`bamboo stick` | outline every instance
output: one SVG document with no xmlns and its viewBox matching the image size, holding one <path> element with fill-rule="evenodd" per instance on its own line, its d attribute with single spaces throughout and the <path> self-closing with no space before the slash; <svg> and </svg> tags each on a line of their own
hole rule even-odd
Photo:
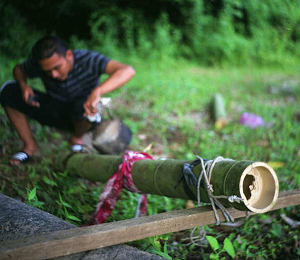
<svg viewBox="0 0 300 260">
<path fill-rule="evenodd" d="M 223 98 L 221 94 L 215 94 L 212 99 L 213 115 L 214 119 L 216 128 L 219 129 L 223 128 L 228 122 L 227 114 L 225 108 L 225 103 Z"/>
</svg>

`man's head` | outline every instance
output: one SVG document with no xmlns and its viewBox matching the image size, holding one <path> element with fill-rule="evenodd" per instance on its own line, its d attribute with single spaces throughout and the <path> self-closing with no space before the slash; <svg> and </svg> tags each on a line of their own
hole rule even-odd
<svg viewBox="0 0 300 260">
<path fill-rule="evenodd" d="M 45 36 L 36 42 L 32 49 L 32 55 L 33 59 L 37 62 L 43 71 L 49 76 L 58 80 L 65 80 L 67 77 L 69 72 L 72 70 L 74 61 L 73 54 L 71 50 L 69 50 L 60 38 L 53 36 Z"/>
</svg>

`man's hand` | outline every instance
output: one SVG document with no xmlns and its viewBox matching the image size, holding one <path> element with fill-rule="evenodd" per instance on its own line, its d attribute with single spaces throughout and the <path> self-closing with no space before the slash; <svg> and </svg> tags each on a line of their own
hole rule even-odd
<svg viewBox="0 0 300 260">
<path fill-rule="evenodd" d="M 39 107 L 40 105 L 40 103 L 38 101 L 34 100 L 34 93 L 33 89 L 29 86 L 28 86 L 24 88 L 22 88 L 22 90 L 23 98 L 26 103 L 30 105 L 35 107 Z"/>
<path fill-rule="evenodd" d="M 98 112 L 97 105 L 98 104 L 100 100 L 100 96 L 98 92 L 98 91 L 95 90 L 91 92 L 91 93 L 88 97 L 83 106 L 85 111 L 84 116 L 91 115 L 89 116 L 93 116 Z"/>
<path fill-rule="evenodd" d="M 40 105 L 40 103 L 38 101 L 34 100 L 34 92 L 32 88 L 27 84 L 27 77 L 25 73 L 21 68 L 20 64 L 18 64 L 14 67 L 13 71 L 13 75 L 15 79 L 19 84 L 22 94 L 24 101 L 28 104 L 35 107 L 39 107 Z"/>
</svg>

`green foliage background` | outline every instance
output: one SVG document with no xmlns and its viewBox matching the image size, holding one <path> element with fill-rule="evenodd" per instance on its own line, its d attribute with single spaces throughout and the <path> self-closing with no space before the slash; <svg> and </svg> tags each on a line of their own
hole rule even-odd
<svg viewBox="0 0 300 260">
<path fill-rule="evenodd" d="M 1 56 L 14 57 L 22 57 L 29 52 L 33 42 L 42 34 L 55 33 L 70 43 L 76 43 L 81 42 L 82 47 L 96 48 L 102 53 L 112 57 L 121 56 L 136 56 L 140 58 L 158 58 L 183 57 L 204 64 L 212 65 L 235 64 L 239 65 L 250 64 L 286 64 L 295 63 L 299 57 L 300 25 L 300 1 L 288 0 L 284 1 L 278 0 L 253 1 L 233 0 L 194 0 L 176 1 L 172 0 L 140 1 L 129 0 L 125 1 L 118 0 L 110 1 L 43 1 L 33 0 L 25 4 L 23 1 L 15 1 L 1 1 L 0 6 L 0 36 Z"/>
</svg>

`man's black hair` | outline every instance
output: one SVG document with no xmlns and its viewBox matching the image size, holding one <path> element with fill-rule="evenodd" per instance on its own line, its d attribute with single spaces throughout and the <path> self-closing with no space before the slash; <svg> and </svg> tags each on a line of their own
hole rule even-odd
<svg viewBox="0 0 300 260">
<path fill-rule="evenodd" d="M 61 56 L 65 57 L 67 49 L 66 45 L 64 43 L 59 37 L 55 36 L 45 36 L 37 41 L 33 47 L 32 50 L 32 56 L 35 61 L 38 61 L 42 59 L 49 58 L 55 53 Z"/>
</svg>

